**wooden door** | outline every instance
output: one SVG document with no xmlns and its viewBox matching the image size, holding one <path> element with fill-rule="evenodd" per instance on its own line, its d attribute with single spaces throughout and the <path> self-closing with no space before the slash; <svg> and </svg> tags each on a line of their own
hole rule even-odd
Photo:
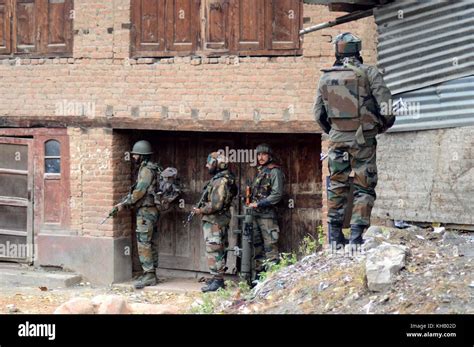
<svg viewBox="0 0 474 347">
<path fill-rule="evenodd" d="M 308 234 L 316 235 L 317 226 L 322 223 L 320 213 L 322 206 L 320 152 L 321 148 L 319 135 L 305 134 L 248 134 L 243 137 L 244 144 L 242 148 L 254 148 L 261 143 L 266 143 L 270 145 L 275 153 L 276 161 L 280 166 L 285 176 L 284 187 L 284 196 L 277 209 L 279 227 L 281 231 L 279 243 L 280 252 L 297 252 L 302 239 Z M 243 189 L 247 179 L 254 179 L 257 169 L 249 165 L 241 165 L 241 189 Z"/>
<path fill-rule="evenodd" d="M 31 262 L 33 258 L 33 196 L 32 192 L 33 188 L 33 169 L 32 140 L 28 139 L 10 138 L 0 137 L 0 243 L 3 247 L 0 255 L 0 259 L 4 259 L 23 262 Z"/>
<path fill-rule="evenodd" d="M 159 268 L 185 270 L 208 272 L 200 218 L 196 217 L 188 227 L 183 227 L 183 221 L 199 199 L 204 185 L 211 178 L 205 166 L 207 157 L 210 152 L 229 149 L 242 150 L 254 150 L 259 143 L 266 142 L 272 146 L 282 165 L 282 169 L 285 174 L 284 198 L 278 208 L 278 217 L 281 230 L 280 250 L 286 252 L 291 251 L 296 252 L 303 237 L 308 234 L 315 235 L 317 226 L 321 223 L 320 210 L 322 206 L 321 193 L 320 144 L 320 135 L 312 135 L 215 133 L 153 132 L 138 132 L 132 136 L 131 143 L 143 139 L 150 141 L 155 151 L 154 160 L 160 162 L 164 168 L 170 166 L 177 168 L 184 187 L 183 197 L 184 208 L 178 208 L 161 214 L 158 229 Z M 256 167 L 247 162 L 239 162 L 229 165 L 237 177 L 240 191 L 244 193 L 247 180 L 252 180 L 256 172 Z M 232 217 L 229 233 L 229 248 L 236 246 L 237 238 L 231 231 L 238 227 L 238 221 Z M 233 253 L 229 251 L 227 263 L 229 273 L 236 273 L 236 260 Z M 235 198 L 232 208 L 233 215 L 242 213 L 241 199 Z"/>
</svg>

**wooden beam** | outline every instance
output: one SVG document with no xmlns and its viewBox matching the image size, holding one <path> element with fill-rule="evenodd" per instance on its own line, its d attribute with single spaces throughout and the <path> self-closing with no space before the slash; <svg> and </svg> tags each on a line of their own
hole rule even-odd
<svg viewBox="0 0 474 347">
<path fill-rule="evenodd" d="M 139 119 L 107 117 L 90 118 L 86 117 L 54 116 L 47 117 L 21 116 L 0 117 L 0 133 L 6 130 L 1 128 L 64 128 L 69 127 L 92 128 L 127 129 L 150 130 L 179 131 L 202 132 L 229 132 L 252 133 L 322 133 L 316 122 L 307 120 L 303 121 L 264 121 L 256 122 L 249 120 L 232 120 L 228 121 L 218 120 L 171 119 Z"/>
</svg>

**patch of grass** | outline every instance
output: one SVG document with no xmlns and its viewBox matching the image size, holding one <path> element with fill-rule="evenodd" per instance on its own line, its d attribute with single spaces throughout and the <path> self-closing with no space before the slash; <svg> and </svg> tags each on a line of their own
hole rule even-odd
<svg viewBox="0 0 474 347">
<path fill-rule="evenodd" d="M 200 304 L 193 307 L 189 310 L 189 313 L 196 314 L 213 314 L 215 310 L 215 304 L 211 293 L 204 293 L 201 297 L 202 302 Z"/>
<path fill-rule="evenodd" d="M 297 258 L 296 254 L 292 253 L 281 253 L 280 258 L 278 263 L 270 262 L 265 261 L 264 264 L 266 271 L 260 273 L 259 283 L 267 279 L 270 274 L 277 272 L 284 268 L 294 264 L 297 262 Z"/>
<path fill-rule="evenodd" d="M 316 229 L 316 237 L 310 234 L 306 235 L 303 239 L 299 247 L 299 254 L 303 257 L 313 254 L 322 249 L 326 239 L 322 225 L 319 225 Z"/>
<path fill-rule="evenodd" d="M 196 305 L 189 310 L 189 313 L 196 314 L 210 314 L 219 313 L 218 310 L 222 302 L 226 301 L 231 299 L 234 291 L 236 288 L 236 284 L 232 281 L 225 281 L 226 287 L 225 289 L 221 288 L 215 292 L 204 293 L 200 296 L 201 302 L 199 305 Z"/>
</svg>

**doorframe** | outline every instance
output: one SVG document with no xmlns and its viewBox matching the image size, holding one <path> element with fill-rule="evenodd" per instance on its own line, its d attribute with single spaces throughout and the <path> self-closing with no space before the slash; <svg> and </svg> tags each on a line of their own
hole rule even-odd
<svg viewBox="0 0 474 347">
<path fill-rule="evenodd" d="M 26 145 L 28 153 L 27 174 L 27 225 L 26 227 L 27 231 L 26 238 L 27 250 L 31 246 L 31 252 L 27 251 L 27 257 L 25 258 L 3 258 L 2 260 L 14 261 L 21 263 L 33 263 L 35 255 L 34 253 L 35 249 L 34 244 L 34 175 L 34 142 L 33 138 L 28 138 L 8 137 L 0 136 L 0 143 L 5 144 L 9 144 Z M 0 169 L 0 171 L 14 173 L 19 170 Z M 21 203 L 19 206 L 24 206 Z"/>
</svg>

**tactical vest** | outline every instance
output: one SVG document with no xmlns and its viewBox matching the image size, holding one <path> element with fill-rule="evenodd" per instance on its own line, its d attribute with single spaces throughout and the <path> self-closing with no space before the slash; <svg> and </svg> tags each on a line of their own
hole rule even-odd
<svg viewBox="0 0 474 347">
<path fill-rule="evenodd" d="M 210 194 L 214 186 L 214 182 L 224 177 L 226 181 L 226 193 L 222 211 L 219 213 L 224 213 L 228 211 L 231 205 L 234 198 L 238 193 L 234 175 L 227 170 L 220 172 L 213 177 L 210 183 L 206 186 L 207 192 L 207 202 L 209 202 L 211 198 Z"/>
<path fill-rule="evenodd" d="M 373 100 L 367 75 L 363 68 L 351 62 L 345 62 L 343 66 L 335 66 L 329 69 L 321 70 L 325 73 L 322 78 L 321 92 L 331 126 L 334 130 L 345 132 L 357 132 L 356 136 L 363 144 L 363 130 L 373 130 L 379 123 L 376 113 L 377 111 Z"/>
<path fill-rule="evenodd" d="M 270 164 L 260 169 L 252 185 L 251 196 L 251 202 L 257 202 L 266 198 L 270 195 L 272 190 L 271 179 L 271 172 L 273 168 L 278 168 L 280 167 L 274 164 Z"/>
</svg>

